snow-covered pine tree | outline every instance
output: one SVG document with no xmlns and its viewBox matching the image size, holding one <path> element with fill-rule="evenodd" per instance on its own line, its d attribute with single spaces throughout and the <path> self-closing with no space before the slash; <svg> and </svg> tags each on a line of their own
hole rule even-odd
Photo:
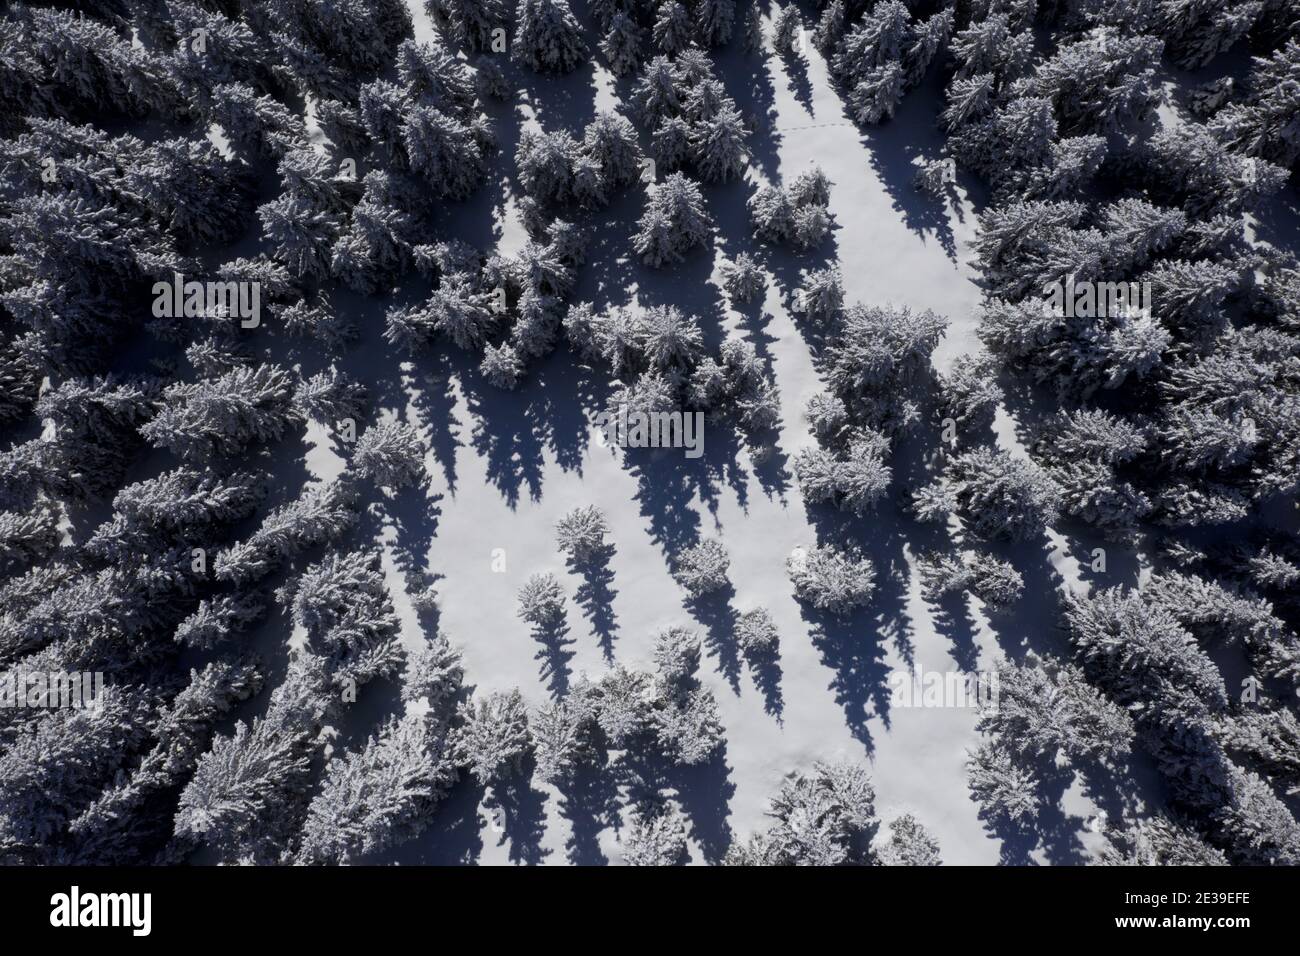
<svg viewBox="0 0 1300 956">
<path fill-rule="evenodd" d="M 283 860 L 306 809 L 310 779 L 310 763 L 318 745 L 316 739 L 326 717 L 338 709 L 320 661 L 309 657 L 293 661 L 283 683 L 274 691 L 267 713 L 248 724 L 238 721 L 232 735 L 215 737 L 211 749 L 201 756 L 193 775 L 181 793 L 175 823 L 176 837 L 194 844 L 204 843 L 220 850 L 227 859 Z"/>
<path fill-rule="evenodd" d="M 1129 829 L 1111 828 L 1107 830 L 1108 846 L 1101 851 L 1100 862 L 1104 865 L 1174 866 L 1226 866 L 1229 862 L 1222 852 L 1209 845 L 1191 828 L 1164 816 L 1157 816 L 1135 822 Z"/>
<path fill-rule="evenodd" d="M 674 0 L 669 0 L 659 7 L 653 27 L 652 34 L 655 45 L 663 54 L 672 55 L 679 53 L 691 44 L 693 33 L 691 19 L 684 5 Z"/>
<path fill-rule="evenodd" d="M 808 271 L 805 275 L 800 288 L 796 293 L 792 307 L 794 311 L 805 315 L 814 322 L 825 322 L 836 318 L 844 305 L 844 293 L 841 273 L 838 266 L 831 266 L 825 269 Z"/>
<path fill-rule="evenodd" d="M 456 765 L 463 766 L 482 786 L 492 785 L 520 769 L 525 758 L 532 749 L 526 708 L 521 693 L 516 689 L 510 692 L 496 692 L 476 701 L 463 703 L 460 712 L 460 725 L 452 735 Z"/>
<path fill-rule="evenodd" d="M 450 755 L 446 736 L 431 734 L 422 715 L 413 713 L 390 719 L 359 749 L 330 762 L 321 788 L 310 804 L 302 827 L 300 858 L 306 862 L 348 863 L 413 837 L 425 827 L 436 804 L 458 779 L 458 771 Z"/>
<path fill-rule="evenodd" d="M 798 548 L 787 561 L 787 572 L 794 586 L 795 596 L 817 610 L 843 617 L 868 604 L 875 589 L 875 568 L 870 560 L 851 551 L 846 551 L 828 545 L 809 549 Z"/>
<path fill-rule="evenodd" d="M 695 545 L 682 550 L 675 557 L 673 575 L 693 598 L 725 588 L 729 583 L 727 572 L 730 565 L 730 558 L 722 544 L 717 539 L 707 539 Z"/>
<path fill-rule="evenodd" d="M 609 533 L 608 521 L 603 511 L 594 505 L 574 509 L 563 516 L 556 525 L 556 536 L 558 547 L 578 564 L 587 562 L 599 556 L 606 548 L 605 535 Z"/>
<path fill-rule="evenodd" d="M 684 864 L 687 854 L 686 833 L 680 815 L 671 804 L 660 807 L 642 807 L 635 811 L 624 841 L 623 861 L 630 866 L 672 866 Z"/>
<path fill-rule="evenodd" d="M 213 573 L 218 580 L 241 584 L 264 577 L 286 560 L 313 546 L 337 539 L 354 525 L 358 517 L 355 508 L 356 494 L 350 485 L 342 480 L 307 488 L 297 499 L 269 512 L 257 530 L 248 538 L 218 552 L 213 563 Z"/>
<path fill-rule="evenodd" d="M 695 247 L 708 244 L 712 237 L 712 221 L 704 207 L 703 197 L 698 185 L 682 173 L 674 173 L 650 188 L 645 212 L 639 223 L 639 230 L 633 238 L 633 245 L 638 254 L 649 264 L 656 267 L 668 262 L 682 261 L 685 253 Z"/>
<path fill-rule="evenodd" d="M 585 128 L 582 146 L 583 154 L 597 163 L 603 181 L 612 187 L 623 186 L 636 182 L 641 175 L 644 156 L 639 145 L 635 128 L 625 117 L 613 112 L 599 112 Z"/>
<path fill-rule="evenodd" d="M 766 285 L 764 274 L 755 261 L 748 253 L 742 253 L 726 266 L 724 273 L 724 287 L 733 304 L 742 304 L 750 302 L 765 291 Z"/>
<path fill-rule="evenodd" d="M 512 390 L 517 386 L 523 375 L 524 363 L 518 349 L 509 342 L 504 342 L 497 346 L 487 345 L 484 349 L 483 358 L 479 366 L 480 373 L 494 387 L 506 390 Z"/>
<path fill-rule="evenodd" d="M 617 76 L 623 76 L 633 72 L 639 67 L 642 57 L 643 32 L 626 12 L 618 11 L 613 17 L 608 30 L 600 44 L 600 48 L 608 63 L 611 71 Z"/>
<path fill-rule="evenodd" d="M 364 386 L 336 368 L 332 366 L 327 370 L 317 373 L 302 381 L 295 390 L 294 404 L 302 416 L 331 427 L 337 427 L 346 419 L 359 420 L 367 406 L 369 392 Z"/>
<path fill-rule="evenodd" d="M 1029 540 L 1042 533 L 1055 519 L 1059 509 L 1059 487 L 1045 472 L 1030 461 L 1013 457 L 1004 452 L 978 448 L 950 459 L 943 479 L 953 491 L 962 518 L 972 532 L 982 537 L 1005 538 L 1018 541 Z"/>
<path fill-rule="evenodd" d="M 406 112 L 400 135 L 411 169 L 423 176 L 439 196 L 463 200 L 480 184 L 485 174 L 485 145 L 482 127 L 468 125 L 432 106 L 418 105 Z"/>
<path fill-rule="evenodd" d="M 1107 698 L 1086 681 L 1082 672 L 1074 666 L 1032 659 L 1025 664 L 1005 663 L 998 667 L 998 699 L 981 710 L 978 728 L 1001 746 L 1019 753 L 1055 759 L 1058 755 L 1073 762 L 1089 760 L 1121 761 L 1127 757 L 1134 734 L 1133 722 L 1126 710 Z"/>
<path fill-rule="evenodd" d="M 134 752 L 146 742 L 151 705 L 147 695 L 137 687 L 107 685 L 92 708 L 54 707 L 40 719 L 18 726 L 0 759 L 0 824 L 6 836 L 0 858 L 9 865 L 50 863 L 52 845 L 61 838 L 70 822 L 89 807 L 104 786 L 111 786 L 116 772 L 125 769 Z"/>
<path fill-rule="evenodd" d="M 1013 754 L 998 743 L 986 743 L 969 756 L 967 763 L 968 783 L 972 794 L 981 807 L 981 816 L 1003 824 L 1015 827 L 1027 827 L 1032 825 L 1043 808 L 1042 785 L 1033 768 L 1016 760 Z"/>
<path fill-rule="evenodd" d="M 790 56 L 803 51 L 797 48 L 803 34 L 804 26 L 801 12 L 793 2 L 779 7 L 778 11 L 773 20 L 773 34 L 772 47 L 780 56 Z"/>
<path fill-rule="evenodd" d="M 291 609 L 294 622 L 304 629 L 311 647 L 321 655 L 332 684 L 346 692 L 377 678 L 393 676 L 403 663 L 399 640 L 400 624 L 387 592 L 377 551 L 354 551 L 346 554 L 334 554 L 310 566 L 281 592 Z"/>
<path fill-rule="evenodd" d="M 682 106 L 682 95 L 679 72 L 674 62 L 667 56 L 657 55 L 646 64 L 633 92 L 633 102 L 637 111 L 654 130 L 663 121 L 680 113 Z"/>
<path fill-rule="evenodd" d="M 769 658 L 776 654 L 779 644 L 779 631 L 766 608 L 758 607 L 742 613 L 735 618 L 734 635 L 737 644 L 746 658 L 753 660 Z"/>
<path fill-rule="evenodd" d="M 565 613 L 566 596 L 559 582 L 551 573 L 532 574 L 518 593 L 518 614 L 521 619 L 541 628 L 551 627 L 562 621 Z"/>
<path fill-rule="evenodd" d="M 674 627 L 662 632 L 657 636 L 652 655 L 658 678 L 673 691 L 690 688 L 700 662 L 701 644 L 698 634 L 688 628 Z"/>
<path fill-rule="evenodd" d="M 877 857 L 880 864 L 890 866 L 941 866 L 941 861 L 938 843 L 925 827 L 911 814 L 903 814 L 890 822 L 888 826 L 889 837 L 878 848 Z"/>
<path fill-rule="evenodd" d="M 729 865 L 787 866 L 794 865 L 866 865 L 872 861 L 871 843 L 879 825 L 875 812 L 875 791 L 865 769 L 857 765 L 845 763 L 830 764 L 818 763 L 807 773 L 797 772 L 788 776 L 780 791 L 772 800 L 768 814 L 775 821 L 765 833 L 754 835 L 748 844 L 733 844 L 726 856 Z"/>
<path fill-rule="evenodd" d="M 262 619 L 266 608 L 264 601 L 255 592 L 231 595 L 221 595 L 200 601 L 198 608 L 177 626 L 174 637 L 178 644 L 201 650 L 209 649 L 234 638 Z"/>
<path fill-rule="evenodd" d="M 370 426 L 358 436 L 351 464 L 359 475 L 380 485 L 397 489 L 418 482 L 423 475 L 424 447 L 418 429 L 404 422 L 386 421 Z"/>
<path fill-rule="evenodd" d="M 512 56 L 539 72 L 571 72 L 587 54 L 587 48 L 582 36 L 581 29 L 566 0 L 519 0 L 515 13 L 515 30 L 512 42 Z"/>
<path fill-rule="evenodd" d="M 303 196 L 286 193 L 258 208 L 264 238 L 274 246 L 272 254 L 287 266 L 294 277 L 311 280 L 322 278 L 330 272 L 331 248 L 342 229 L 342 217 L 316 205 Z"/>
<path fill-rule="evenodd" d="M 160 709 L 149 733 L 156 742 L 127 777 L 106 788 L 68 827 L 73 845 L 60 862 L 80 864 L 131 864 L 170 861 L 165 846 L 172 836 L 172 822 L 167 814 L 157 812 L 158 799 L 193 771 L 199 759 L 211 743 L 214 722 L 261 689 L 263 679 L 256 664 L 250 660 L 236 662 L 214 661 L 199 671 L 191 669 L 189 683 Z"/>
<path fill-rule="evenodd" d="M 486 51 L 491 49 L 494 30 L 505 30 L 509 24 L 509 10 L 505 0 L 426 0 L 425 5 L 430 12 L 445 17 L 452 38 L 460 46 L 472 51 Z"/>
<path fill-rule="evenodd" d="M 560 783 L 569 779 L 575 770 L 595 758 L 596 754 L 594 731 L 596 727 L 595 709 L 586 691 L 575 686 L 566 697 L 543 705 L 530 716 L 529 725 L 537 763 L 535 774 L 540 781 L 546 783 Z"/>
<path fill-rule="evenodd" d="M 252 442 L 279 439 L 298 417 L 292 403 L 293 387 L 291 373 L 273 364 L 267 363 L 251 367 L 240 366 L 214 379 L 169 385 L 163 392 L 163 407 L 156 416 L 140 427 L 140 434 L 153 445 L 168 449 L 188 459 L 200 461 L 219 454 L 235 454 Z"/>
<path fill-rule="evenodd" d="M 733 106 L 726 105 L 711 118 L 699 121 L 691 130 L 690 141 L 693 164 L 706 182 L 723 182 L 742 175 L 746 160 L 746 148 L 745 143 L 748 133 L 740 115 Z"/>
</svg>

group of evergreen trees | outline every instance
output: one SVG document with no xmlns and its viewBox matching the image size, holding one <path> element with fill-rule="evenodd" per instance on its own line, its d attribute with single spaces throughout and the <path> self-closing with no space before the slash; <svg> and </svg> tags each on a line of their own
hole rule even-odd
<svg viewBox="0 0 1300 956">
<path fill-rule="evenodd" d="M 955 516 L 975 538 L 1038 539 L 1046 527 L 1090 526 L 1116 542 L 1146 541 L 1158 555 L 1157 571 L 1137 590 L 1109 587 L 1067 598 L 1062 621 L 1071 640 L 1056 659 L 1002 669 L 1000 707 L 980 721 L 987 742 L 970 759 L 970 785 L 990 821 L 1031 828 L 1062 758 L 1085 774 L 1099 761 L 1111 777 L 1130 748 L 1153 760 L 1168 782 L 1170 801 L 1160 817 L 1111 829 L 1109 863 L 1295 863 L 1300 829 L 1285 800 L 1293 779 L 1276 758 L 1292 749 L 1297 617 L 1285 582 L 1294 583 L 1295 546 L 1259 519 L 1270 503 L 1295 499 L 1300 415 L 1294 255 L 1251 239 L 1242 219 L 1286 186 L 1296 132 L 1278 124 L 1296 67 L 1294 25 L 1265 12 L 1266 4 L 1237 4 L 1221 10 L 1167 2 L 1122 8 L 1075 2 L 1051 10 L 957 9 L 944 126 L 949 155 L 992 188 L 992 201 L 982 213 L 976 251 L 987 294 L 979 333 L 1005 383 L 1058 405 L 1053 415 L 1027 413 L 1028 460 L 978 447 L 945 456 L 942 475 L 913 495 L 919 518 Z M 1195 70 L 1243 38 L 1261 53 L 1239 93 L 1230 80 L 1190 91 L 1176 121 L 1156 119 L 1164 62 Z M 1228 686 L 1208 651 L 1227 642 L 1245 657 L 1258 697 Z M 1093 284 L 1121 284 L 1140 292 L 1116 308 L 1051 298 Z M 926 567 L 935 589 L 956 574 L 982 599 L 972 567 L 939 556 Z M 1213 527 L 1223 543 L 1206 549 L 1186 529 Z M 960 423 L 961 394 L 939 406 Z M 1053 30 L 1051 49 L 1037 48 L 1034 30 Z"/>
<path fill-rule="evenodd" d="M 880 822 L 875 809 L 875 790 L 864 767 L 848 763 L 818 764 L 808 774 L 792 773 L 772 801 L 768 814 L 775 821 L 766 831 L 752 835 L 748 841 L 733 843 L 725 862 L 729 865 L 792 865 L 837 866 L 846 865 L 933 866 L 941 863 L 939 846 L 930 833 L 910 814 L 903 814 L 890 822 L 887 837 L 880 833 Z"/>
<path fill-rule="evenodd" d="M 847 525 L 892 499 L 891 445 L 903 435 L 945 448 L 934 459 L 934 481 L 910 488 L 910 511 L 918 520 L 958 523 L 962 552 L 926 554 L 919 567 L 927 598 L 970 593 L 994 611 L 1015 604 L 1025 588 L 1021 569 L 997 556 L 1006 542 L 1041 541 L 1047 531 L 1085 526 L 1116 542 L 1149 539 L 1160 557 L 1159 574 L 1110 612 L 1121 591 L 1072 600 L 1062 618 L 1074 641 L 1057 659 L 1003 670 L 1003 710 L 982 720 L 988 743 L 970 758 L 971 790 L 994 825 L 1028 826 L 1043 809 L 1054 761 L 1097 762 L 1114 778 L 1131 747 L 1155 760 L 1172 782 L 1166 815 L 1112 830 L 1108 861 L 1292 863 L 1297 825 L 1284 797 L 1294 792 L 1294 697 L 1299 620 L 1289 588 L 1300 580 L 1295 543 L 1259 519 L 1275 503 L 1295 500 L 1299 413 L 1296 256 L 1252 239 L 1244 219 L 1286 187 L 1295 159 L 1296 26 L 1269 4 L 1239 4 L 1219 13 L 1179 4 L 1023 6 L 835 2 L 824 5 L 813 36 L 855 120 L 874 124 L 891 116 L 904 90 L 933 65 L 946 74 L 946 104 L 939 119 L 950 160 L 991 187 L 975 249 L 986 293 L 979 329 L 987 353 L 963 358 L 945 376 L 932 376 L 929 358 L 946 323 L 890 305 L 847 306 L 837 269 L 809 269 L 791 299 L 829 390 L 811 401 L 806 415 L 815 441 L 794 464 L 805 502 L 844 510 Z M 1194 70 L 1243 39 L 1257 52 L 1248 76 L 1187 90 L 1174 122 L 1158 118 L 1165 63 Z M 1227 640 L 1245 656 L 1261 702 L 1228 692 L 1209 657 L 1137 690 L 1130 682 L 1140 659 L 1162 674 L 1181 656 Z M 993 445 L 992 412 L 1009 397 L 1037 393 L 1061 410 L 1025 416 L 1028 457 Z M 770 187 L 749 203 L 757 235 L 770 241 L 790 236 L 790 201 Z M 1096 283 L 1132 289 L 1121 308 L 1053 306 L 1049 292 Z M 743 303 L 764 291 L 762 277 L 742 255 L 724 277 L 732 300 Z M 788 58 L 803 50 L 801 13 L 791 5 L 777 15 L 775 49 Z M 1180 696 L 1195 674 L 1209 683 L 1196 720 Z M 822 609 L 798 575 L 823 548 L 790 559 L 797 595 Z M 1094 743 L 1031 742 L 1074 722 Z M 1227 543 L 1208 547 L 1186 530 L 1213 527 Z M 1170 632 L 1140 609 L 1154 604 L 1173 616 Z M 920 184 L 948 174 L 937 160 Z M 1084 614 L 1104 606 L 1114 619 Z"/>
</svg>

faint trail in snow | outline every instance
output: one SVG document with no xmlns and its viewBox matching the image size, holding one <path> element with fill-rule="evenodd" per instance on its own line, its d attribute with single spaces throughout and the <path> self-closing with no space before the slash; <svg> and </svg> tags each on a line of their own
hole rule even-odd
<svg viewBox="0 0 1300 956">
<path fill-rule="evenodd" d="M 838 122 L 834 123 L 812 124 L 809 125 L 790 127 L 776 127 L 771 130 L 776 133 L 784 132 L 790 132 L 802 130 L 827 128 L 838 127 L 849 127 L 857 129 L 856 124 L 848 122 Z"/>
</svg>

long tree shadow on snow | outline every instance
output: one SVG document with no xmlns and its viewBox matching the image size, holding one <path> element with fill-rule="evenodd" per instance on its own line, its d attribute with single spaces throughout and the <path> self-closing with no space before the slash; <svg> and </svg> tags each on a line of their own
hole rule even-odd
<svg viewBox="0 0 1300 956">
<path fill-rule="evenodd" d="M 535 768 L 535 761 L 529 756 L 519 771 L 493 784 L 483 800 L 491 821 L 490 829 L 499 833 L 498 844 L 509 844 L 508 855 L 511 862 L 529 865 L 541 864 L 552 851 L 540 845 L 545 834 L 545 804 L 549 798 L 547 793 L 533 786 L 532 779 Z"/>
<path fill-rule="evenodd" d="M 576 654 L 570 649 L 577 641 L 569 636 L 570 632 L 567 622 L 562 619 L 556 623 L 537 625 L 532 628 L 532 638 L 541 646 L 533 658 L 541 662 L 540 676 L 546 683 L 552 698 L 558 700 L 563 698 L 569 693 L 570 679 L 569 662 Z"/>
<path fill-rule="evenodd" d="M 579 573 L 583 580 L 575 591 L 575 600 L 597 638 L 603 655 L 607 662 L 613 663 L 613 644 L 617 626 L 617 616 L 613 608 L 613 599 L 619 592 L 612 587 L 614 576 L 610 563 L 617 549 L 613 544 L 606 544 L 585 560 L 579 561 L 571 557 L 567 563 L 570 570 Z"/>
<path fill-rule="evenodd" d="M 559 792 L 558 808 L 560 815 L 570 823 L 570 833 L 565 845 L 566 859 L 573 865 L 606 865 L 609 861 L 600 847 L 600 834 L 610 828 L 617 834 L 621 826 L 619 790 L 614 774 L 610 771 L 609 760 L 602 749 L 596 763 L 580 766 L 571 774 L 556 784 Z"/>
<path fill-rule="evenodd" d="M 580 765 L 555 784 L 560 795 L 558 811 L 571 825 L 565 851 L 568 862 L 580 865 L 602 865 L 610 862 L 600 847 L 600 834 L 611 829 L 617 836 L 622 826 L 621 807 L 662 801 L 667 794 L 676 799 L 687 822 L 689 836 L 697 843 L 707 863 L 719 863 L 731 845 L 732 834 L 728 821 L 730 800 L 734 793 L 724 743 L 706 763 L 683 767 L 662 755 L 652 735 L 644 734 L 628 742 L 624 751 L 609 751 L 604 740 L 596 741 L 597 760 Z"/>
<path fill-rule="evenodd" d="M 382 854 L 376 854 L 378 862 L 412 866 L 443 865 L 476 865 L 483 849 L 483 832 L 492 832 L 485 828 L 478 810 L 485 790 L 469 777 L 462 777 L 443 800 L 435 807 L 427 827 L 415 837 Z"/>
<path fill-rule="evenodd" d="M 566 349 L 528 366 L 527 378 L 516 391 L 506 392 L 487 384 L 476 370 L 466 370 L 460 381 L 474 419 L 470 444 L 486 462 L 488 480 L 495 485 L 512 509 L 517 505 L 521 492 L 526 492 L 531 500 L 540 500 L 542 493 L 543 449 L 549 450 L 562 470 L 581 472 L 581 461 L 589 440 L 589 424 L 584 409 L 594 408 L 597 391 Z"/>
<path fill-rule="evenodd" d="M 740 694 L 740 678 L 741 660 L 734 634 L 737 615 L 731 604 L 735 594 L 735 588 L 729 582 L 724 587 L 714 592 L 686 599 L 684 605 L 693 618 L 704 627 L 703 646 L 710 657 L 716 658 L 718 670 L 726 679 L 736 695 Z"/>
<path fill-rule="evenodd" d="M 667 759 L 652 746 L 635 746 L 622 753 L 612 764 L 613 770 L 627 794 L 627 803 L 634 806 L 643 802 L 657 802 L 668 792 L 675 797 L 688 823 L 688 834 L 699 846 L 705 862 L 713 864 L 723 859 L 732 842 L 732 832 L 728 821 L 730 800 L 736 788 L 730 780 L 725 741 L 706 763 L 693 766 L 678 765 Z"/>
</svg>

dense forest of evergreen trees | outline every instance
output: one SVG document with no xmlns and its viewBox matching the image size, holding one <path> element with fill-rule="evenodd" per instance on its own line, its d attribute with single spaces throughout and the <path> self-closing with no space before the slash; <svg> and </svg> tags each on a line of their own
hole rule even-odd
<svg viewBox="0 0 1300 956">
<path fill-rule="evenodd" d="M 791 463 L 802 497 L 851 522 L 901 500 L 909 521 L 961 528 L 961 545 L 922 556 L 926 595 L 971 594 L 995 611 L 1021 601 L 1026 581 L 1005 547 L 1065 526 L 1117 542 L 1146 541 L 1158 565 L 1140 584 L 1061 596 L 1055 656 L 1020 655 L 1000 665 L 1001 704 L 981 717 L 968 788 L 997 832 L 1031 829 L 1065 766 L 1115 781 L 1135 753 L 1157 768 L 1166 804 L 1110 832 L 1105 863 L 1300 864 L 1300 544 L 1265 515 L 1294 508 L 1300 483 L 1300 269 L 1294 252 L 1255 239 L 1254 216 L 1294 185 L 1300 150 L 1300 19 L 1291 0 L 846 0 L 769 6 L 748 0 L 552 0 L 427 0 L 437 36 L 421 43 L 400 0 L 113 0 L 94 4 L 10 4 L 0 38 L 0 662 L 3 673 L 103 672 L 107 689 L 94 708 L 0 707 L 0 863 L 171 863 L 187 861 L 345 863 L 378 853 L 424 830 L 459 779 L 503 789 L 520 774 L 559 784 L 625 750 L 681 767 L 706 763 L 726 746 L 717 700 L 699 680 L 701 636 L 681 626 L 658 636 L 652 665 L 584 677 L 536 708 L 516 692 L 475 692 L 451 636 L 430 628 L 419 651 L 405 647 L 377 552 L 348 536 L 377 494 L 423 481 L 427 435 L 372 415 L 366 385 L 331 364 L 358 336 L 338 294 L 380 295 L 408 277 L 426 283 L 427 298 L 387 310 L 382 337 L 397 358 L 465 351 L 489 387 L 513 390 L 555 350 L 568 350 L 610 384 L 611 408 L 707 411 L 759 449 L 781 424 L 781 400 L 769 363 L 745 340 L 708 346 L 698 318 L 674 306 L 602 310 L 574 296 L 590 222 L 623 193 L 645 193 L 639 220 L 626 224 L 628 254 L 657 270 L 707 254 L 716 230 L 709 189 L 741 190 L 754 239 L 798 252 L 818 249 L 833 228 L 831 179 L 820 168 L 756 189 L 743 178 L 757 129 L 724 85 L 709 50 L 732 43 L 754 58 L 822 56 L 853 123 L 885 124 L 923 82 L 942 81 L 944 151 L 921 168 L 920 195 L 942 195 L 954 170 L 988 197 L 979 210 L 980 350 L 940 376 L 931 361 L 947 322 L 930 311 L 847 299 L 838 266 L 807 270 L 788 294 L 823 381 L 805 416 L 814 441 Z M 882 825 L 863 764 L 797 767 L 772 799 L 768 830 L 738 836 L 712 863 L 935 865 L 943 849 L 910 813 Z M 511 256 L 438 234 L 434 214 L 479 190 L 501 146 L 482 104 L 511 94 L 498 60 L 507 57 L 544 81 L 595 56 L 628 86 L 627 110 L 600 113 L 583 128 L 525 130 L 512 156 L 527 243 Z M 859 620 L 873 601 L 879 571 L 868 557 L 828 537 L 789 557 L 790 591 L 812 613 Z M 290 436 L 354 427 L 343 474 L 268 502 L 268 461 Z M 660 794 L 635 794 L 621 838 L 629 864 L 685 862 L 690 814 Z M 157 286 L 181 277 L 257 288 L 261 314 L 150 312 Z M 396 681 L 403 706 L 356 748 L 329 754 L 323 735 L 374 681 Z M 726 592 L 733 554 L 707 537 L 672 554 L 671 572 L 689 601 Z M 1150 308 L 1050 310 L 1043 290 L 1064 283 L 1134 283 L 1149 290 Z M 590 576 L 601 566 L 610 529 L 590 506 L 570 512 L 555 531 L 556 549 Z M 546 647 L 569 598 L 555 577 L 537 574 L 518 593 L 518 616 Z M 736 615 L 735 641 L 756 670 L 786 640 L 761 606 Z M 1040 400 L 1023 456 L 998 446 L 991 423 L 999 405 Z M 245 637 L 273 614 L 298 636 L 286 667 L 270 667 Z M 725 264 L 725 295 L 738 304 L 764 296 L 761 265 L 744 253 Z M 925 482 L 903 482 L 893 458 L 905 440 L 936 451 Z M 270 358 L 266 342 L 297 341 L 328 363 L 310 374 Z M 1202 82 L 1195 72 L 1231 56 L 1249 62 L 1241 77 Z M 1259 692 L 1247 698 L 1216 661 L 1229 647 Z M 1159 117 L 1173 75 L 1178 116 Z M 227 251 L 251 234 L 260 252 Z"/>
</svg>

